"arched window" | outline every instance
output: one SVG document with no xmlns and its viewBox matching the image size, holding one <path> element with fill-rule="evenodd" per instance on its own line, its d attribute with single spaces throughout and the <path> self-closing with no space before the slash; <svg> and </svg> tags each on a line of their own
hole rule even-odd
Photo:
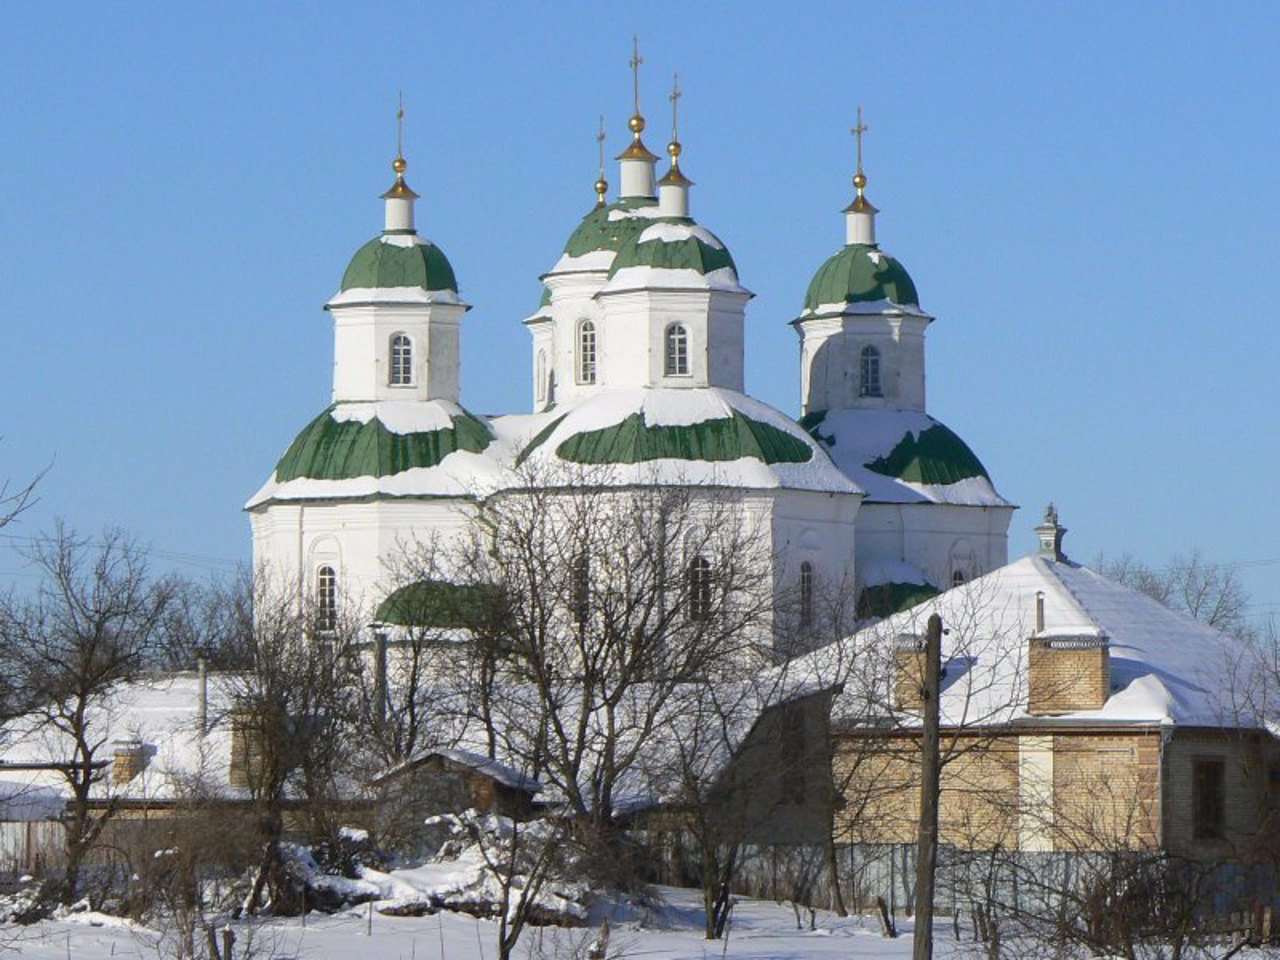
<svg viewBox="0 0 1280 960">
<path fill-rule="evenodd" d="M 389 386 L 411 386 L 413 382 L 413 353 L 411 340 L 406 334 L 396 333 L 391 337 L 390 346 L 390 363 Z"/>
<path fill-rule="evenodd" d="M 320 631 L 330 631 L 335 629 L 337 624 L 338 581 L 335 569 L 329 565 L 322 565 L 316 571 L 316 625 Z"/>
<path fill-rule="evenodd" d="M 712 574 L 710 562 L 703 557 L 697 556 L 691 562 L 688 569 L 688 587 L 689 597 L 688 610 L 689 620 L 693 622 L 705 622 L 710 620 L 712 615 Z"/>
<path fill-rule="evenodd" d="M 544 403 L 547 398 L 547 356 L 545 350 L 539 350 L 536 360 L 535 369 L 535 398 L 537 403 Z"/>
<path fill-rule="evenodd" d="M 951 577 L 951 584 L 953 587 L 961 585 L 966 582 L 966 576 L 964 570 L 958 568 L 953 571 Z"/>
<path fill-rule="evenodd" d="M 665 335 L 665 349 L 664 372 L 665 376 L 685 376 L 689 375 L 688 333 L 684 325 L 676 323 L 667 327 Z"/>
<path fill-rule="evenodd" d="M 881 380 L 880 355 L 878 349 L 873 346 L 867 346 L 862 349 L 860 356 L 860 378 L 859 395 L 866 397 L 877 397 L 882 396 Z"/>
<path fill-rule="evenodd" d="M 588 553 L 581 553 L 573 560 L 571 590 L 571 603 L 573 615 L 576 622 L 580 626 L 585 624 L 590 614 L 590 561 Z"/>
<path fill-rule="evenodd" d="M 799 588 L 800 598 L 799 621 L 801 627 L 810 627 L 813 621 L 814 576 L 813 566 L 809 561 L 803 561 L 800 567 Z"/>
<path fill-rule="evenodd" d="M 578 330 L 578 382 L 585 384 L 594 384 L 597 379 L 597 343 L 595 325 L 589 320 L 583 320 L 580 324 Z"/>
</svg>

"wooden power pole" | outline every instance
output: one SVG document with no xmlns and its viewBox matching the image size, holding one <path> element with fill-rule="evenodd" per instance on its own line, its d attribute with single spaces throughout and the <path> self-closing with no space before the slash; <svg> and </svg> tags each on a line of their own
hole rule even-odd
<svg viewBox="0 0 1280 960">
<path fill-rule="evenodd" d="M 932 928 L 934 908 L 934 887 L 938 842 L 940 779 L 939 695 L 942 624 L 940 616 L 935 613 L 929 617 L 926 630 L 925 657 L 921 694 L 921 709 L 923 724 L 921 752 L 921 777 L 915 900 L 915 923 L 912 960 L 932 960 L 933 952 Z"/>
</svg>

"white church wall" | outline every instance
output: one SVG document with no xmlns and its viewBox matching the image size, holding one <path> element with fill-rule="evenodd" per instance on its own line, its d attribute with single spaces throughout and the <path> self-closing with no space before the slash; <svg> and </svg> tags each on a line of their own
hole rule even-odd
<svg viewBox="0 0 1280 960">
<path fill-rule="evenodd" d="M 333 401 L 424 400 L 439 398 L 456 401 L 459 395 L 458 371 L 460 306 L 449 304 L 427 305 L 374 305 L 331 308 L 334 318 L 335 351 L 333 390 Z M 412 384 L 405 386 L 390 384 L 390 348 L 392 336 L 400 332 L 409 337 L 412 345 Z"/>
<path fill-rule="evenodd" d="M 601 312 L 593 299 L 606 277 L 603 271 L 579 274 L 551 275 L 544 278 L 544 282 L 551 291 L 552 339 L 551 364 L 555 379 L 555 398 L 557 402 L 571 402 L 594 393 L 602 381 L 601 352 L 609 347 L 601 328 Z M 581 382 L 578 358 L 579 327 L 584 320 L 592 322 L 596 327 L 597 375 L 595 384 Z"/>
<path fill-rule="evenodd" d="M 399 584 L 417 551 L 435 550 L 457 556 L 459 543 L 468 535 L 475 505 L 464 500 L 404 498 L 362 502 L 282 503 L 251 512 L 255 562 L 262 575 L 292 591 L 301 582 L 304 602 L 314 598 L 315 573 L 321 565 L 332 565 L 337 573 L 340 614 L 367 623 L 380 601 Z"/>
<path fill-rule="evenodd" d="M 834 639 L 818 629 L 831 627 L 829 618 L 823 623 L 822 613 L 839 608 L 843 601 L 850 599 L 855 586 L 860 498 L 853 495 L 790 490 L 781 490 L 772 497 L 772 545 L 774 561 L 774 595 L 778 598 L 779 620 L 775 625 L 775 646 L 793 652 Z M 807 563 L 813 579 L 815 613 L 812 624 L 802 624 L 800 586 L 802 566 Z M 852 603 L 846 603 L 847 608 L 852 614 Z"/>
<path fill-rule="evenodd" d="M 967 580 L 1007 564 L 1007 532 L 1014 508 L 970 506 L 931 503 L 891 504 L 867 502 L 862 505 L 858 520 L 857 567 L 866 574 L 884 563 L 905 562 L 919 569 L 936 587 L 945 588 L 951 585 L 953 574 L 959 569 Z"/>
</svg>

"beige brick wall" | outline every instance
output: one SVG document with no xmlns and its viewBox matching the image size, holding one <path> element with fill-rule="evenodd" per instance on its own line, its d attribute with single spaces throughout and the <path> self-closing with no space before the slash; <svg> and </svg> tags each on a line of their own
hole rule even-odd
<svg viewBox="0 0 1280 960">
<path fill-rule="evenodd" d="M 1036 735 L 1032 730 L 1019 735 L 942 737 L 950 759 L 943 768 L 939 831 L 943 842 L 969 849 L 1012 848 L 1073 850 L 1155 845 L 1160 835 L 1160 738 L 1158 732 L 1099 734 L 1084 732 Z M 919 758 L 917 737 L 845 735 L 836 738 L 833 767 L 842 804 L 837 816 L 838 842 L 914 842 L 919 808 Z"/>
<path fill-rule="evenodd" d="M 1029 691 L 1028 710 L 1032 715 L 1052 715 L 1100 708 L 1110 694 L 1110 672 L 1109 651 L 1106 644 L 1086 647 L 1050 645 L 1056 642 L 1033 638 L 1029 641 L 1028 658 Z"/>
</svg>

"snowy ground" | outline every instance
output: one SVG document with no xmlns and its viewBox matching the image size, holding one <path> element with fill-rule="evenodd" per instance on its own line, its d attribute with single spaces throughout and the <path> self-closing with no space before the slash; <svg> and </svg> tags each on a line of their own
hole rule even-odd
<svg viewBox="0 0 1280 960">
<path fill-rule="evenodd" d="M 666 903 L 645 917 L 616 924 L 609 944 L 609 957 L 651 960 L 795 960 L 831 958 L 846 960 L 900 960 L 911 956 L 911 921 L 900 921 L 901 936 L 895 940 L 884 940 L 871 918 L 842 919 L 819 913 L 817 931 L 797 931 L 792 909 L 772 902 L 743 900 L 736 906 L 728 943 L 703 941 L 696 891 L 662 889 Z M 367 911 L 362 908 L 333 916 L 311 915 L 305 923 L 299 918 L 261 923 L 254 931 L 239 927 L 236 957 L 246 956 L 241 949 L 251 934 L 256 944 L 252 956 L 277 960 L 479 960 L 496 957 L 494 924 L 451 912 L 415 918 L 386 917 L 374 912 L 370 928 Z M 158 934 L 117 919 L 85 913 L 70 921 L 47 922 L 31 927 L 0 927 L 0 956 L 37 960 L 93 960 L 105 958 L 148 960 L 168 956 Z M 528 931 L 517 954 L 533 958 L 580 958 L 596 931 L 547 928 Z M 935 952 L 937 958 L 979 956 L 968 938 L 957 944 L 948 921 L 936 927 Z M 1244 960 L 1265 955 L 1247 950 L 1236 956 Z"/>
</svg>

